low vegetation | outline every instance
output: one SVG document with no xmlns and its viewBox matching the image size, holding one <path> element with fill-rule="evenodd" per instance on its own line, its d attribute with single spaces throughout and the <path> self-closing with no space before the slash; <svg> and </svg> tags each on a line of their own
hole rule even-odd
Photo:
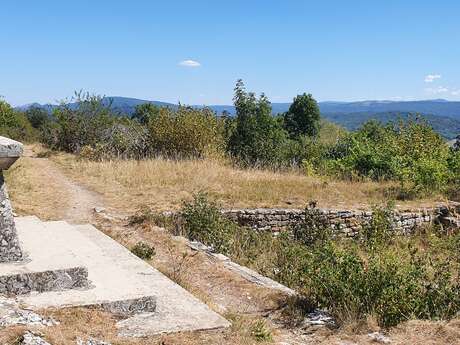
<svg viewBox="0 0 460 345">
<path fill-rule="evenodd" d="M 408 319 L 449 319 L 455 317 L 460 309 L 460 236 L 459 232 L 449 235 L 433 227 L 420 229 L 412 236 L 399 236 L 391 230 L 389 217 L 391 213 L 389 207 L 379 207 L 374 210 L 375 217 L 355 239 L 335 238 L 333 232 L 314 209 L 306 208 L 307 218 L 292 231 L 274 238 L 270 235 L 241 227 L 222 216 L 217 205 L 202 194 L 197 194 L 192 202 L 185 203 L 183 209 L 183 233 L 191 239 L 200 241 L 244 264 L 250 266 L 299 292 L 307 300 L 310 307 L 327 308 L 342 324 L 372 317 L 383 327 L 393 326 Z"/>
<path fill-rule="evenodd" d="M 384 125 L 371 120 L 355 132 L 348 132 L 322 120 L 316 100 L 309 94 L 298 95 L 286 113 L 273 116 L 270 102 L 264 94 L 258 97 L 246 90 L 241 79 L 236 83 L 234 100 L 236 116 L 217 115 L 207 108 L 198 109 L 180 105 L 174 108 L 160 108 L 151 104 L 141 104 L 131 117 L 118 113 L 104 98 L 81 92 L 76 93 L 72 103 L 63 103 L 50 115 L 43 109 L 31 108 L 24 112 L 15 111 L 5 102 L 0 102 L 0 134 L 27 141 L 40 140 L 51 149 L 78 154 L 81 158 L 93 161 L 136 160 L 152 159 L 193 160 L 211 159 L 246 169 L 297 170 L 309 176 L 329 180 L 390 182 L 396 184 L 387 192 L 398 199 L 411 199 L 440 194 L 455 198 L 460 180 L 460 155 L 457 145 L 450 149 L 443 139 L 425 122 L 417 117 L 407 120 Z"/>
<path fill-rule="evenodd" d="M 138 257 L 145 260 L 150 260 L 155 254 L 155 249 L 151 246 L 148 244 L 144 242 L 138 242 L 131 248 L 131 252 Z"/>
</svg>

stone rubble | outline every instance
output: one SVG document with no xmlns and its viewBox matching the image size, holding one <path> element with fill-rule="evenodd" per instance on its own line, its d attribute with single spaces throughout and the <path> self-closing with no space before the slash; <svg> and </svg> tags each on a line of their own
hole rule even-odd
<svg viewBox="0 0 460 345">
<path fill-rule="evenodd" d="M 368 336 L 371 339 L 375 342 L 377 342 L 383 344 L 389 344 L 391 343 L 391 339 L 383 334 L 379 332 L 372 332 L 374 333 L 369 333 Z"/>
<path fill-rule="evenodd" d="M 111 345 L 110 343 L 95 339 L 91 338 L 85 341 L 79 338 L 78 337 L 76 344 L 79 345 Z"/>
<path fill-rule="evenodd" d="M 336 322 L 327 312 L 320 310 L 317 309 L 312 312 L 307 314 L 307 315 L 302 323 L 303 328 L 304 327 L 311 326 L 325 326 L 329 328 L 334 328 L 338 327 Z"/>
<path fill-rule="evenodd" d="M 27 331 L 22 337 L 22 339 L 19 344 L 22 345 L 51 345 L 51 344 L 44 340 L 42 334 L 35 332 Z"/>
<path fill-rule="evenodd" d="M 53 326 L 59 324 L 59 322 L 51 318 L 46 318 L 30 310 L 21 309 L 18 304 L 15 303 L 10 300 L 7 300 L 1 297 L 0 302 L 0 327 L 4 327 L 17 325 L 36 326 Z"/>
</svg>

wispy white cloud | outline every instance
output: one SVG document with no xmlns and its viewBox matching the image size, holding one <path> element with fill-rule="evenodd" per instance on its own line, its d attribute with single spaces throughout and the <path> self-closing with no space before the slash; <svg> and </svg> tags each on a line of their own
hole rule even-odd
<svg viewBox="0 0 460 345">
<path fill-rule="evenodd" d="M 189 59 L 186 60 L 182 60 L 184 61 L 179 62 L 179 65 L 185 67 L 199 67 L 202 65 L 197 61 Z"/>
<path fill-rule="evenodd" d="M 451 91 L 451 95 L 456 96 L 460 96 L 460 89 L 456 90 L 453 90 Z"/>
<path fill-rule="evenodd" d="M 449 88 L 447 87 L 441 86 L 436 87 L 438 88 L 427 88 L 424 90 L 428 93 L 433 94 L 440 94 L 449 92 Z"/>
<path fill-rule="evenodd" d="M 426 74 L 424 81 L 427 83 L 431 83 L 437 79 L 441 79 L 443 77 L 439 74 L 428 74 L 427 76 Z"/>
</svg>

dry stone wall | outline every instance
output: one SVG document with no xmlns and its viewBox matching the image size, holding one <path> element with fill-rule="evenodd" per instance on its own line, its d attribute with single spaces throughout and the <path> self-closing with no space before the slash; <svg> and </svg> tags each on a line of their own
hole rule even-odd
<svg viewBox="0 0 460 345">
<path fill-rule="evenodd" d="M 299 209 L 260 208 L 256 209 L 233 209 L 221 210 L 224 215 L 241 225 L 245 226 L 261 231 L 269 231 L 276 234 L 281 231 L 288 229 L 305 218 L 305 210 Z M 446 226 L 451 226 L 458 227 L 460 224 L 460 218 L 453 212 L 451 207 L 443 206 L 435 207 L 435 208 L 404 212 L 395 212 L 393 215 L 393 224 L 396 231 L 403 233 L 409 233 L 415 228 L 423 224 L 429 224 L 436 222 Z M 347 236 L 353 237 L 358 233 L 362 226 L 372 218 L 372 211 L 363 211 L 324 209 L 317 209 L 320 214 L 326 218 L 332 228 Z"/>
</svg>

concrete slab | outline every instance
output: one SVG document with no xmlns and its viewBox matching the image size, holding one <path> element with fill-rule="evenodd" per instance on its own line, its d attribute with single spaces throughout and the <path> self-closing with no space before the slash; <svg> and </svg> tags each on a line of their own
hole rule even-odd
<svg viewBox="0 0 460 345">
<path fill-rule="evenodd" d="M 19 242 L 23 250 L 23 260 L 19 262 L 10 262 L 0 263 L 0 293 L 11 294 L 22 294 L 34 291 L 65 290 L 66 289 L 83 288 L 88 287 L 87 272 L 75 255 L 61 247 L 53 233 L 47 230 L 39 221 L 37 217 L 27 217 L 19 220 L 18 233 Z"/>
<path fill-rule="evenodd" d="M 88 290 L 53 291 L 17 297 L 19 301 L 29 307 L 36 308 L 95 305 L 100 305 L 111 311 L 118 311 L 132 313 L 143 311 L 152 311 L 151 305 L 156 300 L 156 307 L 154 312 L 148 312 L 133 316 L 119 323 L 118 327 L 121 335 L 130 336 L 144 336 L 167 332 L 212 329 L 230 326 L 229 322 L 219 315 L 211 310 L 203 303 L 148 264 L 134 255 L 130 251 L 95 228 L 90 225 L 72 226 L 64 222 L 43 222 L 47 232 L 52 233 L 55 240 L 49 243 L 48 247 L 59 246 L 63 252 L 72 253 L 84 267 L 88 268 L 88 279 L 94 287 Z M 22 232 L 25 220 L 18 219 L 17 226 Z M 121 301 L 128 301 L 125 306 Z"/>
</svg>

